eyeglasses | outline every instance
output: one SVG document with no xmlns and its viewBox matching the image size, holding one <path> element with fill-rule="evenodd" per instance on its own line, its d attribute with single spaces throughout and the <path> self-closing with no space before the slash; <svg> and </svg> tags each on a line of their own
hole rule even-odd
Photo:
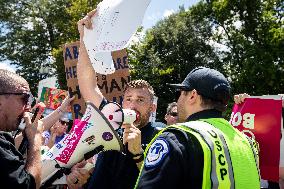
<svg viewBox="0 0 284 189">
<path fill-rule="evenodd" d="M 64 121 L 62 121 L 64 120 L 59 120 L 62 125 L 67 125 L 69 123 Z"/>
<path fill-rule="evenodd" d="M 169 112 L 168 114 L 174 117 L 178 116 L 178 113 L 176 112 Z"/>
<path fill-rule="evenodd" d="M 24 106 L 31 107 L 32 103 L 34 99 L 33 94 L 32 96 L 31 92 L 23 93 L 7 93 L 3 92 L 5 93 L 0 93 L 0 95 L 22 95 L 22 99 L 24 104 L 26 105 Z"/>
</svg>

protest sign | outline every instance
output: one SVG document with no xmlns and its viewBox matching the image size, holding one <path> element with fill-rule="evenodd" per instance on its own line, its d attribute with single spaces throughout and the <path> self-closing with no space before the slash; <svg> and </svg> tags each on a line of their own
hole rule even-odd
<svg viewBox="0 0 284 189">
<path fill-rule="evenodd" d="M 44 87 L 53 88 L 57 88 L 59 87 L 58 82 L 56 77 L 51 77 L 49 78 L 44 79 L 40 81 L 39 80 L 38 87 L 38 98 L 40 98 L 42 93 L 42 88 Z"/>
<path fill-rule="evenodd" d="M 46 106 L 46 108 L 55 110 L 56 109 L 60 106 L 62 102 L 66 97 L 68 95 L 67 91 L 59 89 L 44 87 L 43 86 L 42 91 L 40 98 L 40 102 L 43 102 Z"/>
<path fill-rule="evenodd" d="M 279 177 L 279 168 L 280 146 L 281 119 L 282 108 L 280 97 L 276 99 L 270 99 L 267 96 L 264 100 L 262 97 L 256 97 L 252 98 L 247 98 L 244 103 L 238 105 L 236 104 L 234 105 L 230 121 L 231 124 L 239 130 L 251 137 L 255 137 L 256 140 L 259 144 L 260 150 L 259 157 L 261 178 L 266 180 L 277 181 L 278 183 Z"/>
<path fill-rule="evenodd" d="M 97 73 L 104 74 L 112 74 L 115 70 L 113 64 L 108 60 L 111 60 L 110 52 L 120 50 L 126 47 L 129 42 L 132 35 L 134 34 L 141 23 L 146 10 L 150 2 L 150 0 L 104 0 L 97 7 L 96 12 L 92 19 L 93 26 L 91 30 L 84 28 L 84 42 L 91 61 Z"/>
<path fill-rule="evenodd" d="M 112 57 L 114 64 L 115 69 L 115 73 L 109 75 L 105 75 L 97 74 L 97 78 L 98 86 L 103 94 L 107 100 L 117 102 L 121 104 L 123 96 L 123 93 L 125 86 L 130 80 L 129 70 L 127 57 L 127 53 L 125 49 L 113 52 L 112 53 Z M 80 93 L 77 77 L 77 67 L 79 52 L 79 42 L 73 42 L 75 43 L 65 44 L 63 52 L 65 68 L 68 90 L 70 95 L 73 96 L 75 95 L 75 99 L 72 103 L 72 110 L 73 120 L 78 119 L 82 117 L 85 110 L 85 103 Z"/>
</svg>

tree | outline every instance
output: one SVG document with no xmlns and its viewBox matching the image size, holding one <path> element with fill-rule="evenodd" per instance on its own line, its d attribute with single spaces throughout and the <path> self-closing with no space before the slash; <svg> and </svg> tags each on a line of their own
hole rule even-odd
<svg viewBox="0 0 284 189">
<path fill-rule="evenodd" d="M 21 68 L 16 71 L 25 78 L 30 84 L 32 91 L 36 92 L 38 81 L 54 73 L 44 74 L 39 73 L 39 69 L 42 67 L 49 66 L 55 68 L 58 74 L 61 87 L 66 86 L 63 59 L 60 60 L 62 53 L 60 54 L 61 45 L 67 42 L 76 41 L 79 37 L 77 31 L 77 22 L 81 17 L 94 8 L 99 1 L 95 0 L 37 0 L 13 1 L 15 0 L 4 1 L 2 0 L 0 4 L 1 11 L 0 16 L 0 24 L 1 28 L 0 41 L 0 60 L 7 60 L 19 68 Z"/>
<path fill-rule="evenodd" d="M 257 0 L 253 1 L 247 0 L 208 0 L 205 2 L 201 2 L 192 9 L 193 14 L 200 19 L 206 19 L 210 21 L 217 32 L 214 35 L 215 42 L 223 44 L 226 48 L 219 51 L 222 56 L 222 60 L 227 66 L 227 72 L 232 81 L 233 93 L 237 93 L 246 92 L 254 95 L 273 94 L 277 94 L 283 91 L 284 83 L 284 27 L 284 5 L 282 0 Z"/>
<path fill-rule="evenodd" d="M 158 104 L 159 110 L 157 114 L 158 119 L 162 120 L 168 103 L 177 100 L 174 90 L 170 89 L 165 83 L 180 83 L 193 68 L 200 66 L 215 68 L 222 71 L 223 67 L 213 47 L 209 43 L 212 36 L 212 28 L 210 24 L 207 20 L 197 20 L 192 16 L 192 12 L 181 9 L 179 12 L 161 21 L 151 29 L 147 31 L 144 39 L 139 43 L 132 46 L 129 50 L 129 63 L 131 67 L 131 74 L 133 79 L 144 79 L 150 82 L 154 88 L 159 99 Z"/>
</svg>

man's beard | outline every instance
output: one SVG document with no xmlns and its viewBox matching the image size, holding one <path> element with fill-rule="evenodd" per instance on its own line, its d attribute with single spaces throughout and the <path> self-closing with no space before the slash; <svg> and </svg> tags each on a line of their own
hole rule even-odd
<svg viewBox="0 0 284 189">
<path fill-rule="evenodd" d="M 141 115 L 141 113 L 135 110 L 137 112 L 140 114 L 140 120 L 138 122 L 134 122 L 134 126 L 138 128 L 142 128 L 143 127 L 149 122 L 149 118 L 151 113 L 151 111 L 149 111 L 145 114 L 147 115 L 142 116 L 144 115 Z"/>
</svg>

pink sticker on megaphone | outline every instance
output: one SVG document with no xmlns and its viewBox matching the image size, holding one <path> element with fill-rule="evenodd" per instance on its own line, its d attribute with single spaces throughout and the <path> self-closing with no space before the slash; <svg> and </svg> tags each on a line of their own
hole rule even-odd
<svg viewBox="0 0 284 189">
<path fill-rule="evenodd" d="M 70 158 L 75 150 L 78 143 L 84 131 L 84 127 L 86 126 L 87 122 L 85 121 L 76 120 L 75 119 L 74 124 L 70 132 L 67 137 L 66 137 L 56 145 L 60 145 L 62 143 L 66 145 L 65 147 L 59 156 L 59 157 L 56 158 L 56 160 L 61 162 L 67 164 Z"/>
</svg>

